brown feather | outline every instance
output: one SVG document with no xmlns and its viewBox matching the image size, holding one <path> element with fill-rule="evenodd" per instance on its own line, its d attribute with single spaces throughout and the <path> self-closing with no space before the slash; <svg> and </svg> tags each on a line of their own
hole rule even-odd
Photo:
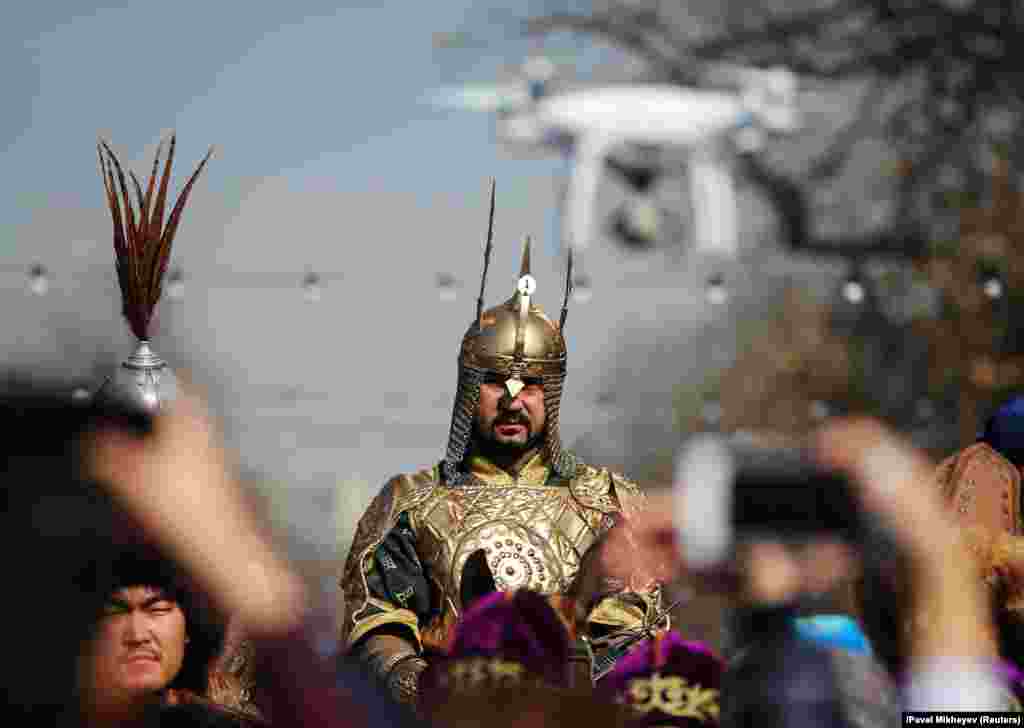
<svg viewBox="0 0 1024 728">
<path fill-rule="evenodd" d="M 111 190 L 107 178 L 107 171 L 106 164 L 100 144 L 97 144 L 97 150 L 100 172 L 103 183 L 108 205 L 109 208 L 109 199 Z"/>
<path fill-rule="evenodd" d="M 137 277 L 136 252 L 138 242 L 134 222 L 134 216 L 129 208 L 122 209 L 121 200 L 118 196 L 118 187 L 117 180 L 120 179 L 120 187 L 124 200 L 128 199 L 125 187 L 123 171 L 116 156 L 108 145 L 104 144 L 107 153 L 108 167 L 111 171 L 111 185 L 117 205 L 116 219 L 122 228 L 122 236 L 124 241 L 126 254 L 125 261 L 129 278 L 133 279 Z M 116 171 L 117 178 L 113 177 Z"/>
<path fill-rule="evenodd" d="M 123 213 L 124 217 L 125 233 L 130 246 L 136 242 L 135 220 L 133 211 L 130 205 L 130 197 L 128 193 L 124 172 L 118 160 L 108 146 L 107 151 L 117 175 L 120 193 L 125 205 Z"/>
<path fill-rule="evenodd" d="M 121 221 L 120 213 L 115 194 L 113 178 L 107 161 L 104 157 L 101 148 L 98 144 L 97 149 L 99 156 L 101 175 L 107 197 L 107 202 L 113 218 L 113 232 L 117 277 L 122 296 L 122 303 L 123 311 L 127 316 L 127 308 L 124 303 L 129 299 L 131 289 L 126 268 L 126 259 L 127 253 Z"/>
<path fill-rule="evenodd" d="M 141 213 L 146 231 L 147 240 L 151 236 L 153 229 L 151 221 L 151 204 L 153 201 L 153 194 L 155 187 L 163 145 L 163 140 L 161 140 L 156 150 L 144 200 L 143 208 Z"/>
<path fill-rule="evenodd" d="M 490 204 L 487 240 L 485 248 L 484 263 L 480 292 L 477 303 L 477 313 L 476 317 L 478 329 L 482 330 L 483 326 L 482 319 L 485 289 L 490 259 L 493 246 L 493 228 L 495 208 L 496 179 L 492 177 L 490 184 Z"/>
<path fill-rule="evenodd" d="M 161 237 L 158 250 L 157 263 L 152 282 L 153 299 L 154 304 L 159 297 L 162 280 L 169 260 L 172 243 L 178 227 L 182 213 L 194 184 L 200 175 L 214 151 L 212 146 L 208 151 L 186 183 L 179 194 L 178 199 L 169 217 L 167 226 Z"/>
<path fill-rule="evenodd" d="M 119 220 L 123 219 L 123 233 L 127 243 L 126 270 L 129 286 L 124 302 L 125 314 L 134 335 L 143 339 L 149 323 L 149 313 L 143 292 L 139 290 L 139 282 L 142 278 L 144 243 L 140 236 L 122 168 L 116 156 L 107 144 L 105 146 L 109 159 L 116 171 L 122 199 L 124 203 L 123 218 L 120 204 L 115 217 Z"/>
<path fill-rule="evenodd" d="M 155 235 L 162 229 L 163 225 L 166 200 L 176 144 L 176 137 L 172 134 L 170 140 L 168 153 L 153 212 L 152 211 L 151 228 Z"/>
<path fill-rule="evenodd" d="M 564 331 L 568 310 L 569 302 L 573 289 L 573 282 L 572 278 L 573 272 L 573 248 L 569 245 L 567 256 L 566 280 L 562 311 L 560 317 L 559 330 L 564 337 Z"/>
<path fill-rule="evenodd" d="M 146 338 L 155 307 L 160 297 L 163 277 L 168 265 L 172 242 L 193 185 L 212 155 L 212 147 L 180 192 L 165 228 L 163 223 L 176 140 L 172 134 L 159 186 L 156 181 L 160 165 L 163 141 L 158 146 L 145 194 L 135 174 L 128 171 L 136 197 L 133 201 L 120 163 L 108 144 L 101 141 L 98 149 L 104 186 L 114 225 L 115 265 L 122 294 L 123 312 L 134 335 L 141 340 Z M 138 219 L 135 214 L 135 203 L 138 207 Z"/>
<path fill-rule="evenodd" d="M 123 257 L 124 251 L 124 242 L 120 218 L 115 205 L 112 177 L 106 160 L 103 155 L 102 150 L 98 144 L 97 148 L 99 157 L 101 177 L 103 181 L 107 200 L 107 204 L 112 216 L 114 229 L 114 242 L 115 254 L 119 260 Z"/>
<path fill-rule="evenodd" d="M 159 294 L 153 290 L 155 273 L 160 252 L 160 242 L 164 225 L 164 215 L 176 143 L 176 138 L 173 133 L 170 139 L 168 152 L 153 211 L 150 219 L 148 245 L 144 259 L 145 261 L 144 274 L 139 282 L 140 288 L 147 300 L 151 301 L 154 307 Z"/>
<path fill-rule="evenodd" d="M 138 220 L 136 224 L 136 236 L 142 246 L 146 245 L 144 241 L 148 239 L 146 219 L 143 214 L 144 206 L 144 202 L 140 184 L 134 172 L 129 170 L 129 175 L 133 183 L 136 193 L 139 213 Z"/>
<path fill-rule="evenodd" d="M 110 164 L 107 159 L 106 167 L 108 199 L 114 226 L 114 241 L 115 251 L 121 264 L 126 267 L 125 276 L 130 281 L 130 271 L 126 270 L 130 259 L 129 244 L 125 232 L 119 199 L 116 192 L 116 184 Z M 126 295 L 130 295 L 130 282 L 129 288 L 125 291 Z"/>
<path fill-rule="evenodd" d="M 136 201 L 139 211 L 139 225 L 138 227 L 140 236 L 145 237 L 146 235 L 145 224 L 145 219 L 142 214 L 144 207 L 144 200 L 140 183 L 133 171 L 129 170 L 129 176 L 132 182 L 136 195 Z"/>
</svg>

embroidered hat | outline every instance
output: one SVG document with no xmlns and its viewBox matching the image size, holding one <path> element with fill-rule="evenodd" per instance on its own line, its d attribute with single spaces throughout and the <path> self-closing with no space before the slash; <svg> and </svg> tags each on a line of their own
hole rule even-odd
<svg viewBox="0 0 1024 728">
<path fill-rule="evenodd" d="M 569 680 L 569 664 L 570 646 L 568 633 L 561 618 L 545 597 L 532 591 L 520 590 L 513 592 L 495 592 L 479 599 L 457 625 L 448 655 L 433 662 L 420 678 L 421 704 L 427 711 L 456 695 L 471 695 L 506 688 L 528 686 L 567 687 Z"/>
<path fill-rule="evenodd" d="M 598 691 L 605 697 L 630 706 L 632 715 L 630 724 L 636 726 L 717 726 L 719 722 L 719 694 L 724 664 L 705 644 L 685 640 L 675 630 L 656 633 L 653 639 L 643 642 L 622 658 L 616 668 L 597 684 Z"/>
</svg>

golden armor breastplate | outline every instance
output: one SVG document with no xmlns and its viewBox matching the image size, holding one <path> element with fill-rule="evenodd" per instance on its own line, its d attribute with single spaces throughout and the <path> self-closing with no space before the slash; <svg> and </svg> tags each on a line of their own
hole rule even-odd
<svg viewBox="0 0 1024 728">
<path fill-rule="evenodd" d="M 439 487 L 433 496 L 412 514 L 412 525 L 418 536 L 418 550 L 443 595 L 443 611 L 461 612 L 460 587 L 464 568 L 471 555 L 482 550 L 497 588 L 503 592 L 524 588 L 547 594 L 567 592 L 579 570 L 581 557 L 601 533 L 604 514 L 581 506 L 567 486 L 472 484 L 455 488 Z"/>
<path fill-rule="evenodd" d="M 599 537 L 615 524 L 616 514 L 630 515 L 638 509 L 643 497 L 635 484 L 606 470 L 579 464 L 572 480 L 554 479 L 540 454 L 513 476 L 481 460 L 473 460 L 473 477 L 466 483 L 451 486 L 440 481 L 438 467 L 392 478 L 373 501 L 359 524 L 341 582 L 346 616 L 341 628 L 342 643 L 350 646 L 381 625 L 395 623 L 410 631 L 424 648 L 445 649 L 452 629 L 464 611 L 462 588 L 468 564 L 481 565 L 480 553 L 496 588 L 505 592 L 525 588 L 547 595 L 572 632 L 580 618 L 579 605 L 592 601 L 595 584 L 575 584 L 586 563 L 584 557 Z M 427 624 L 406 606 L 370 593 L 367 576 L 373 568 L 373 553 L 403 516 L 407 517 L 416 555 L 432 585 L 431 603 L 436 612 Z M 466 585 L 467 597 L 490 587 L 484 574 L 476 574 Z M 657 603 L 657 592 L 649 595 Z"/>
</svg>

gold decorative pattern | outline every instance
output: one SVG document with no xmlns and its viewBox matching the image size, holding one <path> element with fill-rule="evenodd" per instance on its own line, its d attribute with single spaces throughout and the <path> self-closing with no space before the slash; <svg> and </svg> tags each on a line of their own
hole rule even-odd
<svg viewBox="0 0 1024 728">
<path fill-rule="evenodd" d="M 601 515 L 582 509 L 566 487 L 558 486 L 521 485 L 514 487 L 500 485 L 471 485 L 453 489 L 439 488 L 439 497 L 424 503 L 424 509 L 412 514 L 412 522 L 417 531 L 429 534 L 425 539 L 424 562 L 432 572 L 445 575 L 444 588 L 448 595 L 457 595 L 464 564 L 473 553 L 483 549 L 497 585 L 504 589 L 528 588 L 546 594 L 566 591 L 574 578 L 582 555 L 594 542 Z M 451 514 L 458 514 L 458 521 L 451 521 Z"/>
<path fill-rule="evenodd" d="M 606 627 L 623 628 L 643 622 L 644 618 L 648 613 L 650 607 L 639 594 L 629 599 L 621 597 L 607 597 L 600 600 L 590 611 L 588 621 L 592 624 L 599 624 Z"/>
<path fill-rule="evenodd" d="M 629 682 L 627 694 L 629 703 L 635 711 L 647 713 L 657 710 L 667 715 L 679 718 L 689 718 L 704 722 L 717 722 L 719 714 L 719 691 L 702 687 L 678 676 L 664 676 L 656 672 L 651 677 L 634 679 Z"/>
<path fill-rule="evenodd" d="M 522 683 L 526 675 L 525 667 L 518 663 L 491 657 L 472 657 L 454 661 L 439 677 L 439 681 L 442 686 L 449 687 L 457 691 L 472 692 L 484 685 L 493 686 L 508 686 Z"/>
<path fill-rule="evenodd" d="M 393 606 L 389 604 L 384 604 L 375 615 L 365 616 L 355 621 L 354 625 L 350 626 L 347 641 L 342 643 L 348 646 L 355 644 L 367 634 L 371 632 L 376 628 L 386 624 L 398 624 L 403 625 L 409 629 L 417 640 L 417 647 L 422 648 L 417 616 L 407 609 Z M 377 605 L 382 604 L 377 600 L 372 600 Z"/>
<path fill-rule="evenodd" d="M 505 374 L 512 374 L 516 358 L 513 353 L 516 349 L 517 332 L 522 332 L 523 344 L 522 369 L 517 371 L 523 376 L 540 376 L 551 373 L 557 374 L 564 373 L 566 365 L 566 352 L 564 340 L 556 324 L 536 305 L 529 305 L 524 321 L 520 321 L 520 297 L 517 292 L 513 297 L 504 303 L 484 313 L 482 330 L 474 326 L 467 332 L 462 345 L 461 359 L 468 365 Z"/>
<path fill-rule="evenodd" d="M 463 570 L 470 556 L 482 550 L 496 585 L 501 590 L 530 589 L 549 596 L 569 594 L 580 569 L 582 557 L 613 522 L 611 516 L 626 507 L 633 513 L 644 497 L 634 483 L 603 469 L 578 464 L 573 480 L 547 484 L 552 471 L 540 452 L 515 477 L 478 457 L 470 458 L 471 476 L 466 485 L 450 486 L 440 483 L 436 469 L 391 479 L 360 522 L 341 584 L 351 609 L 342 638 L 350 645 L 372 628 L 393 620 L 409 626 L 411 612 L 369 597 L 362 566 L 404 512 L 416 536 L 416 551 L 439 592 L 440 615 L 430 623 L 413 630 L 426 646 L 445 647 L 450 629 L 462 611 L 460 588 Z M 658 602 L 657 589 L 633 602 Z M 634 603 L 621 616 L 638 611 Z"/>
<path fill-rule="evenodd" d="M 999 527 L 1014 535 L 1019 535 L 1022 531 L 1020 519 L 1020 472 L 1008 461 L 986 443 L 978 442 L 945 459 L 937 468 L 935 478 L 945 500 L 958 515 L 958 519 L 966 526 L 966 515 L 972 521 L 980 519 L 989 528 Z"/>
<path fill-rule="evenodd" d="M 967 479 L 963 488 L 958 495 L 958 512 L 962 514 L 966 514 L 969 508 L 975 486 L 975 481 L 972 479 Z"/>
</svg>

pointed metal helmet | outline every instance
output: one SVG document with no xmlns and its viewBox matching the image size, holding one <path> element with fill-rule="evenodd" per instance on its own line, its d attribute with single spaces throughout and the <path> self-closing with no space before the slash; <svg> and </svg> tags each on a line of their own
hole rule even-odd
<svg viewBox="0 0 1024 728">
<path fill-rule="evenodd" d="M 494 203 L 494 186 L 491 182 L 491 211 L 483 277 L 476 318 L 463 337 L 459 359 L 459 375 L 448 446 L 443 466 L 446 483 L 463 484 L 468 478 L 461 466 L 468 452 L 478 412 L 480 385 L 490 373 L 505 377 L 505 385 L 512 398 L 524 387 L 523 378 L 539 378 L 543 383 L 546 418 L 544 445 L 546 459 L 560 476 L 569 478 L 575 474 L 576 462 L 573 455 L 561 447 L 559 424 L 560 400 L 566 372 L 566 347 L 563 332 L 571 286 L 571 251 L 567 273 L 566 292 L 560 323 L 556 325 L 532 300 L 538 286 L 530 271 L 530 238 L 525 239 L 521 267 L 514 296 L 499 306 L 483 311 L 483 298 L 492 243 Z"/>
</svg>

